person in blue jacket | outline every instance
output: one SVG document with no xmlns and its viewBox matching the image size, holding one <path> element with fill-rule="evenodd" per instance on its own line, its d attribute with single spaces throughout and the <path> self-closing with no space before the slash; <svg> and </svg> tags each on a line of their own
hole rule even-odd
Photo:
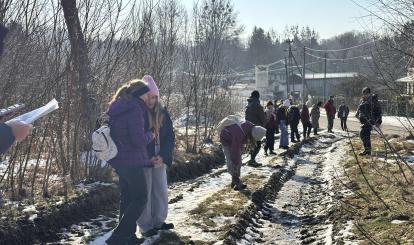
<svg viewBox="0 0 414 245">
<path fill-rule="evenodd" d="M 148 83 L 149 90 L 147 103 L 149 124 L 146 127 L 154 132 L 155 138 L 147 147 L 149 156 L 154 164 L 154 168 L 148 168 L 144 170 L 147 185 L 148 201 L 146 207 L 137 222 L 144 237 L 149 237 L 157 234 L 159 230 L 167 230 L 175 228 L 173 224 L 165 222 L 168 214 L 168 191 L 166 167 L 171 166 L 173 159 L 173 152 L 175 144 L 175 137 L 171 118 L 167 110 L 163 107 L 159 101 L 159 90 L 153 78 L 149 75 L 145 75 L 142 80 Z"/>
</svg>

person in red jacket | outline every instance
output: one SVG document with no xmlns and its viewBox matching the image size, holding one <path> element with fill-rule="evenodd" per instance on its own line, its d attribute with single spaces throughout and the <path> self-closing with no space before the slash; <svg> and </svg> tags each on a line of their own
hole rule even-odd
<svg viewBox="0 0 414 245">
<path fill-rule="evenodd" d="M 333 133 L 332 128 L 333 130 L 334 121 L 336 113 L 336 109 L 334 105 L 334 101 L 333 100 L 334 96 L 330 96 L 330 99 L 325 103 L 324 107 L 326 111 L 328 122 L 328 132 Z"/>
</svg>

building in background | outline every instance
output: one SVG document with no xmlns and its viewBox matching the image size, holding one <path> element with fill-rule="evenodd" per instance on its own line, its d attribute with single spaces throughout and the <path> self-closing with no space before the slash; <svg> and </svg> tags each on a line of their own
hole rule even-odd
<svg viewBox="0 0 414 245">
<path fill-rule="evenodd" d="M 311 73 L 307 72 L 305 75 L 305 89 L 313 98 L 318 99 L 323 101 L 327 99 L 330 95 L 335 95 L 334 93 L 338 90 L 338 86 L 342 84 L 352 80 L 358 77 L 358 73 L 354 72 L 334 73 Z M 293 78 L 294 84 L 302 84 L 302 74 L 294 74 Z M 301 85 L 299 89 L 301 91 Z"/>
</svg>

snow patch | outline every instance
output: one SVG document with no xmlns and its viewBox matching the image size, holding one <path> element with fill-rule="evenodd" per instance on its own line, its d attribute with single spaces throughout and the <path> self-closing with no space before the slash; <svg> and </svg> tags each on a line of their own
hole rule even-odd
<svg viewBox="0 0 414 245">
<path fill-rule="evenodd" d="M 24 212 L 37 212 L 36 207 L 35 205 L 30 205 L 26 207 L 21 211 Z"/>
<path fill-rule="evenodd" d="M 97 182 L 90 183 L 86 184 L 85 183 L 81 183 L 75 186 L 78 191 L 85 191 L 96 188 L 96 187 L 101 186 L 111 186 L 115 184 L 111 183 L 97 181 Z"/>
<path fill-rule="evenodd" d="M 407 223 L 409 221 L 403 220 L 392 220 L 391 223 L 394 224 L 398 225 L 401 224 Z"/>
</svg>

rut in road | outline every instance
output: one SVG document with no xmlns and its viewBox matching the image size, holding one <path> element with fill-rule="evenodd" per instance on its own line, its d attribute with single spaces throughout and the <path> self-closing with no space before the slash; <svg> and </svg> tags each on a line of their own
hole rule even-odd
<svg viewBox="0 0 414 245">
<path fill-rule="evenodd" d="M 331 219 L 332 211 L 337 203 L 335 196 L 339 193 L 346 192 L 336 180 L 341 177 L 341 162 L 346 158 L 346 144 L 345 135 L 328 135 L 311 144 L 305 144 L 294 158 L 288 161 L 288 166 L 292 171 L 292 177 L 286 181 L 273 199 L 267 200 L 260 207 L 257 215 L 246 229 L 246 235 L 237 241 L 237 244 L 330 244 L 346 242 L 353 244 L 348 241 L 346 236 L 341 236 L 334 233 L 334 225 L 338 225 L 336 220 Z"/>
<path fill-rule="evenodd" d="M 223 244 L 226 233 L 239 219 L 238 214 L 252 204 L 251 199 L 252 194 L 267 184 L 274 172 L 283 169 L 295 171 L 294 175 L 285 183 L 274 200 L 267 200 L 260 213 L 260 218 L 256 221 L 263 224 L 257 229 L 248 229 L 244 237 L 236 243 L 243 244 L 250 244 L 258 242 L 263 242 L 269 244 L 281 244 L 288 243 L 299 244 L 300 242 L 325 241 L 329 240 L 331 227 L 326 215 L 330 205 L 335 205 L 330 195 L 331 184 L 335 165 L 341 159 L 344 143 L 344 135 L 339 134 L 335 136 L 325 134 L 307 143 L 296 145 L 298 154 L 292 157 L 284 156 L 264 157 L 261 152 L 257 160 L 264 165 L 258 169 L 243 165 L 242 170 L 242 177 L 249 187 L 245 192 L 234 191 L 228 187 L 231 179 L 224 166 L 214 170 L 210 173 L 192 180 L 172 184 L 169 189 L 170 200 L 168 222 L 175 223 L 175 229 L 170 232 L 163 232 L 159 235 L 148 239 L 144 244 L 162 244 L 161 240 L 167 237 L 174 237 L 176 244 Z M 74 225 L 68 230 L 61 233 L 62 239 L 58 244 L 103 244 L 110 234 L 110 228 L 116 224 L 117 218 L 115 213 L 111 215 L 103 215 L 96 219 Z M 249 159 L 245 155 L 244 162 Z M 278 150 L 279 155 L 284 151 Z"/>
</svg>

